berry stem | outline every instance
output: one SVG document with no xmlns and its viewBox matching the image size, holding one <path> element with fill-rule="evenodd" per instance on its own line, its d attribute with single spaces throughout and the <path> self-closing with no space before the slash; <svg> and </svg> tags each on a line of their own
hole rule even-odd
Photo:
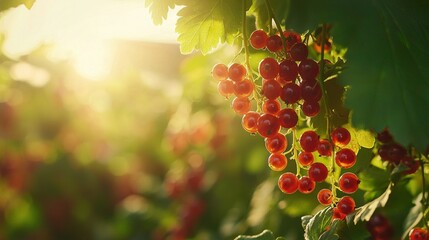
<svg viewBox="0 0 429 240">
<path fill-rule="evenodd" d="M 295 161 L 296 167 L 296 175 L 299 176 L 300 176 L 300 170 L 301 170 L 299 165 L 298 156 L 298 152 L 296 146 L 298 146 L 297 138 L 296 129 L 294 128 L 292 133 L 293 141 L 293 147 L 292 145 L 293 151 L 293 157 Z"/>
<path fill-rule="evenodd" d="M 270 0 L 265 0 L 265 1 L 268 11 L 270 18 L 270 23 L 272 18 L 272 20 L 274 20 L 276 26 L 279 32 L 280 37 L 281 37 L 283 49 L 285 54 L 287 54 L 286 44 L 286 40 L 283 34 L 283 31 L 280 22 L 276 17 L 274 13 L 273 9 L 269 1 Z M 271 22 L 270 25 L 271 27 Z"/>
</svg>

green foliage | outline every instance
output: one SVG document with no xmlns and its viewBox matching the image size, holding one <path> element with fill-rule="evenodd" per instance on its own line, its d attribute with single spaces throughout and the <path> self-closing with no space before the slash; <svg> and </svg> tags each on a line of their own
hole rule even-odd
<svg viewBox="0 0 429 240">
<path fill-rule="evenodd" d="M 306 240 L 329 239 L 339 239 L 335 235 L 337 224 L 331 225 L 332 218 L 333 212 L 332 207 L 327 207 L 317 213 L 313 216 L 306 216 L 302 217 L 302 223 L 305 230 L 304 236 Z M 318 238 L 322 236 L 325 238 Z"/>
<path fill-rule="evenodd" d="M 145 0 L 145 6 L 150 8 L 149 9 L 154 23 L 158 25 L 163 23 L 162 22 L 167 18 L 168 10 L 174 8 L 175 4 L 175 0 Z"/>
<path fill-rule="evenodd" d="M 274 240 L 274 237 L 272 231 L 268 230 L 264 230 L 263 232 L 257 235 L 249 236 L 245 235 L 241 235 L 235 238 L 234 240 Z"/>
<path fill-rule="evenodd" d="M 360 207 L 355 210 L 354 223 L 355 224 L 360 221 L 368 221 L 378 207 L 384 207 L 389 199 L 389 197 L 392 191 L 393 184 L 389 184 L 387 188 L 384 193 L 377 198 L 371 201 Z"/>
<path fill-rule="evenodd" d="M 381 195 L 385 190 L 388 186 L 390 180 L 388 172 L 385 171 L 379 168 L 374 167 L 371 167 L 367 168 L 363 171 L 359 173 L 359 178 L 361 181 L 360 185 L 359 183 L 359 188 L 365 191 L 364 198 L 368 201 L 373 199 L 376 197 Z"/>
<path fill-rule="evenodd" d="M 0 12 L 6 10 L 10 8 L 16 7 L 22 4 L 23 4 L 29 9 L 31 8 L 36 0 L 2 0 L 0 3 Z"/>
<path fill-rule="evenodd" d="M 422 210 L 422 206 L 421 202 L 422 200 L 423 194 L 419 194 L 419 195 L 414 201 L 414 206 L 409 212 L 404 222 L 402 239 L 405 239 L 410 231 L 419 224 L 423 217 Z"/>
</svg>

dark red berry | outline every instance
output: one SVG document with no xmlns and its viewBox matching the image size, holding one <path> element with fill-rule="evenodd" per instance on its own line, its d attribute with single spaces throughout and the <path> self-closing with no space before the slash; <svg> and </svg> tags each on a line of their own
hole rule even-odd
<svg viewBox="0 0 429 240">
<path fill-rule="evenodd" d="M 307 166 L 311 165 L 314 161 L 314 157 L 312 153 L 310 152 L 300 152 L 298 155 L 298 162 L 303 166 Z"/>
<path fill-rule="evenodd" d="M 350 132 L 345 128 L 341 127 L 334 129 L 331 134 L 331 137 L 333 144 L 339 147 L 343 147 L 347 145 L 350 142 L 351 138 Z"/>
<path fill-rule="evenodd" d="M 334 207 L 333 210 L 333 215 L 332 219 L 334 220 L 335 219 L 343 220 L 345 219 L 347 215 L 341 212 L 338 207 Z"/>
<path fill-rule="evenodd" d="M 332 146 L 330 142 L 326 139 L 322 139 L 321 141 L 320 139 L 317 149 L 318 153 L 322 156 L 331 156 L 332 154 Z"/>
<path fill-rule="evenodd" d="M 348 148 L 343 148 L 336 153 L 335 160 L 338 166 L 339 166 L 346 169 L 351 167 L 355 164 L 356 160 L 356 155 L 353 150 L 352 150 Z"/>
<path fill-rule="evenodd" d="M 287 82 L 294 82 L 298 75 L 298 66 L 295 61 L 290 60 L 286 59 L 287 60 L 283 60 L 279 65 L 279 76 L 285 80 Z"/>
<path fill-rule="evenodd" d="M 288 104 L 292 104 L 298 102 L 301 98 L 301 90 L 299 86 L 297 84 L 293 83 L 288 83 L 283 86 L 280 97 L 284 102 Z"/>
<path fill-rule="evenodd" d="M 382 143 L 388 143 L 393 141 L 393 137 L 392 136 L 387 129 L 384 129 L 384 130 L 378 133 L 377 136 L 377 140 L 381 142 Z"/>
<path fill-rule="evenodd" d="M 263 108 L 263 112 L 265 113 L 269 113 L 275 115 L 280 111 L 281 106 L 278 100 L 276 99 L 270 100 L 272 99 L 267 99 L 269 100 L 264 101 Z"/>
<path fill-rule="evenodd" d="M 245 67 L 241 64 L 237 63 L 233 63 L 229 68 L 228 73 L 229 71 L 229 78 L 235 82 L 243 80 L 245 77 L 247 72 Z"/>
<path fill-rule="evenodd" d="M 352 197 L 348 196 L 344 196 L 338 201 L 337 205 L 338 211 L 346 215 L 353 213 L 355 208 L 355 202 Z"/>
<path fill-rule="evenodd" d="M 309 130 L 307 131 L 305 131 L 301 136 L 299 140 L 301 148 L 306 152 L 313 152 L 317 150 L 317 148 L 319 141 L 319 136 L 315 131 Z"/>
<path fill-rule="evenodd" d="M 244 79 L 243 81 L 236 82 L 234 85 L 234 94 L 238 97 L 248 97 L 252 94 L 254 89 L 254 85 L 252 81 L 248 79 Z"/>
<path fill-rule="evenodd" d="M 262 49 L 266 47 L 267 43 L 268 37 L 267 33 L 263 30 L 256 30 L 252 32 L 250 36 L 250 42 L 251 46 L 255 49 Z"/>
<path fill-rule="evenodd" d="M 307 194 L 312 192 L 315 188 L 316 183 L 311 179 L 307 176 L 304 176 L 299 179 L 298 188 L 298 190 L 302 193 Z"/>
<path fill-rule="evenodd" d="M 402 173 L 406 174 L 412 174 L 416 172 L 420 166 L 419 162 L 415 160 L 411 157 L 409 156 L 405 156 L 402 160 L 401 158 L 401 163 L 408 167 L 408 169 Z"/>
<path fill-rule="evenodd" d="M 252 133 L 256 133 L 258 130 L 257 125 L 260 114 L 256 112 L 252 111 L 250 111 L 243 115 L 242 120 L 242 127 L 248 132 Z"/>
<path fill-rule="evenodd" d="M 232 102 L 232 107 L 235 112 L 240 115 L 244 115 L 246 113 L 250 111 L 251 105 L 250 100 L 246 97 L 236 97 Z"/>
<path fill-rule="evenodd" d="M 414 228 L 410 231 L 409 236 L 409 240 L 429 240 L 429 234 L 427 230 L 420 228 Z"/>
<path fill-rule="evenodd" d="M 308 53 L 308 48 L 304 43 L 300 42 L 298 42 L 291 47 L 290 52 L 291 57 L 296 61 L 301 61 L 307 59 Z"/>
<path fill-rule="evenodd" d="M 279 177 L 278 184 L 278 185 L 281 191 L 285 193 L 290 194 L 295 193 L 298 188 L 298 180 L 295 174 L 291 173 L 292 172 L 288 172 L 283 174 Z"/>
<path fill-rule="evenodd" d="M 285 136 L 282 134 L 278 133 L 271 137 L 265 138 L 265 145 L 267 150 L 271 153 L 281 153 L 285 151 L 287 147 L 287 140 Z"/>
<path fill-rule="evenodd" d="M 324 181 L 327 178 L 328 174 L 328 170 L 326 166 L 322 163 L 316 162 L 311 165 L 308 171 L 308 174 L 310 178 L 316 182 L 320 182 Z"/>
<path fill-rule="evenodd" d="M 298 117 L 294 109 L 286 108 L 281 110 L 277 113 L 277 114 L 281 126 L 285 128 L 292 128 L 296 126 L 298 121 Z"/>
<path fill-rule="evenodd" d="M 277 153 L 273 153 L 269 156 L 268 160 L 268 164 L 271 170 L 272 169 L 274 171 L 281 171 L 285 169 L 287 165 L 288 161 L 285 155 L 283 154 Z"/>
<path fill-rule="evenodd" d="M 320 111 L 320 104 L 316 101 L 317 102 L 308 101 L 304 101 L 302 105 L 301 104 L 301 109 L 304 114 L 309 117 L 313 117 L 317 115 Z"/>
<path fill-rule="evenodd" d="M 266 79 L 273 79 L 278 75 L 279 71 L 279 65 L 277 61 L 273 58 L 268 57 L 264 59 L 259 63 L 259 72 L 262 77 Z"/>
<path fill-rule="evenodd" d="M 272 52 L 276 52 L 280 50 L 281 50 L 282 46 L 282 41 L 280 36 L 278 35 L 273 35 L 268 37 L 266 46 L 268 50 Z"/>
<path fill-rule="evenodd" d="M 269 114 L 264 114 L 259 117 L 257 125 L 258 127 L 258 132 L 261 136 L 266 137 L 271 137 L 277 134 L 280 128 L 280 124 L 279 120 L 275 115 Z"/>
<path fill-rule="evenodd" d="M 305 101 L 310 101 L 315 102 L 320 100 L 322 96 L 322 91 L 319 83 L 313 79 L 314 80 L 307 80 L 303 81 L 300 85 L 301 91 L 301 98 Z"/>
<path fill-rule="evenodd" d="M 318 201 L 323 205 L 329 205 L 331 204 L 333 200 L 333 196 L 331 190 L 327 189 L 322 189 L 318 192 L 317 197 Z"/>
<path fill-rule="evenodd" d="M 266 80 L 263 84 L 262 88 L 262 92 L 265 97 L 273 100 L 279 97 L 281 93 L 282 89 L 282 88 L 279 82 L 275 80 Z"/>
<path fill-rule="evenodd" d="M 358 187 L 358 186 L 360 182 L 357 176 L 353 173 L 348 172 L 341 175 L 341 177 L 339 179 L 339 186 L 341 191 L 348 194 L 351 194 L 357 191 Z"/>
<path fill-rule="evenodd" d="M 319 67 L 318 63 L 311 59 L 305 59 L 300 62 L 298 71 L 299 71 L 300 76 L 305 80 L 311 80 L 316 78 L 319 72 Z"/>
<path fill-rule="evenodd" d="M 293 45 L 297 43 L 302 41 L 301 38 L 301 37 L 298 33 L 291 31 L 284 31 L 283 34 L 285 38 L 286 49 L 289 51 Z"/>
</svg>

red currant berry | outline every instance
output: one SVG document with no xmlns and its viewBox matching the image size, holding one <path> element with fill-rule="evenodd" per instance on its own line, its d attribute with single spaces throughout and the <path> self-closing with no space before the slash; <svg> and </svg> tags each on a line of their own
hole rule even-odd
<svg viewBox="0 0 429 240">
<path fill-rule="evenodd" d="M 263 84 L 262 88 L 262 92 L 265 97 L 269 99 L 273 99 L 273 100 L 279 97 L 281 93 L 282 89 L 282 88 L 279 82 L 275 80 L 266 80 Z"/>
<path fill-rule="evenodd" d="M 285 151 L 287 147 L 287 140 L 285 136 L 282 134 L 278 133 L 271 137 L 265 138 L 265 145 L 267 150 L 271 153 L 281 153 Z"/>
<path fill-rule="evenodd" d="M 383 161 L 390 161 L 389 154 L 390 145 L 383 145 L 379 147 L 378 152 L 378 153 Z"/>
<path fill-rule="evenodd" d="M 285 169 L 288 163 L 288 161 L 285 155 L 277 153 L 273 153 L 269 156 L 268 160 L 268 164 L 271 170 L 272 169 L 274 171 L 281 171 Z"/>
<path fill-rule="evenodd" d="M 321 141 L 320 139 L 317 149 L 318 153 L 322 156 L 331 156 L 332 154 L 332 146 L 330 142 L 326 139 L 322 139 Z"/>
<path fill-rule="evenodd" d="M 401 161 L 404 165 L 408 167 L 408 170 L 407 170 L 402 173 L 407 174 L 412 174 L 416 172 L 420 166 L 419 162 L 415 160 L 409 156 L 405 156 Z"/>
<path fill-rule="evenodd" d="M 222 81 L 220 80 L 225 80 L 229 77 L 228 68 L 225 64 L 219 63 L 215 65 L 214 66 L 212 69 L 212 76 L 215 80 Z"/>
<path fill-rule="evenodd" d="M 250 133 L 255 133 L 258 131 L 257 124 L 260 114 L 256 112 L 252 111 L 250 111 L 243 115 L 242 120 L 242 125 L 243 129 Z"/>
<path fill-rule="evenodd" d="M 301 104 L 301 109 L 304 114 L 309 117 L 313 117 L 317 115 L 320 111 L 320 106 L 318 102 L 304 101 L 302 105 Z"/>
<path fill-rule="evenodd" d="M 254 89 L 254 85 L 252 81 L 248 79 L 244 79 L 243 81 L 236 82 L 234 85 L 234 94 L 238 97 L 248 97 L 252 94 Z"/>
<path fill-rule="evenodd" d="M 392 136 L 387 129 L 384 129 L 384 130 L 377 134 L 377 140 L 381 142 L 382 143 L 388 143 L 393 141 L 393 137 Z"/>
<path fill-rule="evenodd" d="M 329 205 L 331 204 L 333 200 L 333 196 L 331 190 L 327 189 L 322 189 L 318 192 L 317 197 L 318 201 L 323 205 Z"/>
<path fill-rule="evenodd" d="M 227 98 L 234 93 L 234 83 L 230 80 L 226 79 L 228 80 L 221 80 L 218 84 L 218 90 L 219 94 Z"/>
<path fill-rule="evenodd" d="M 315 188 L 316 183 L 313 180 L 306 176 L 304 176 L 299 179 L 298 188 L 298 190 L 302 193 L 307 194 L 312 192 Z"/>
<path fill-rule="evenodd" d="M 235 82 L 240 81 L 244 79 L 247 72 L 245 67 L 241 64 L 237 63 L 233 63 L 229 68 L 228 73 L 229 71 L 229 78 Z"/>
<path fill-rule="evenodd" d="M 298 65 L 294 61 L 285 59 L 287 60 L 283 60 L 279 65 L 279 76 L 285 80 L 287 82 L 294 82 L 298 75 Z"/>
<path fill-rule="evenodd" d="M 347 215 L 342 213 L 338 208 L 339 207 L 335 207 L 334 209 L 333 207 L 333 214 L 332 218 L 333 220 L 336 219 L 343 220 L 345 219 Z"/>
<path fill-rule="evenodd" d="M 304 43 L 300 42 L 298 42 L 291 47 L 290 52 L 291 57 L 296 61 L 301 61 L 307 59 L 308 53 L 308 48 Z"/>
<path fill-rule="evenodd" d="M 410 231 L 409 236 L 409 240 L 429 240 L 429 234 L 427 230 L 420 228 L 414 228 Z"/>
<path fill-rule="evenodd" d="M 292 172 L 288 172 L 283 174 L 279 177 L 278 184 L 278 185 L 281 191 L 285 193 L 290 194 L 295 193 L 298 188 L 298 180 L 295 174 L 291 173 Z"/>
<path fill-rule="evenodd" d="M 328 170 L 326 166 L 322 163 L 316 162 L 311 165 L 308 171 L 308 174 L 310 178 L 316 182 L 320 182 L 324 181 L 327 178 L 328 174 Z"/>
<path fill-rule="evenodd" d="M 301 92 L 301 96 L 304 101 L 310 101 L 315 102 L 320 100 L 322 96 L 322 91 L 320 85 L 317 81 L 313 80 L 305 80 L 300 84 Z"/>
<path fill-rule="evenodd" d="M 280 97 L 284 102 L 288 104 L 292 104 L 298 102 L 301 98 L 301 90 L 299 86 L 297 84 L 293 83 L 288 83 L 284 85 L 281 92 Z"/>
<path fill-rule="evenodd" d="M 239 115 L 243 115 L 248 112 L 250 111 L 251 105 L 250 100 L 246 97 L 242 98 L 240 97 L 236 97 L 232 102 L 232 107 L 235 112 Z"/>
<path fill-rule="evenodd" d="M 268 37 L 266 46 L 268 50 L 272 52 L 276 52 L 280 50 L 282 47 L 282 41 L 280 36 L 278 35 L 273 35 Z"/>
<path fill-rule="evenodd" d="M 382 215 L 378 213 L 374 213 L 366 224 L 366 227 L 369 231 L 374 239 L 382 240 L 385 239 L 387 240 L 392 239 L 393 231 L 393 230 L 387 218 Z"/>
<path fill-rule="evenodd" d="M 298 117 L 295 111 L 295 110 L 287 108 L 280 110 L 277 114 L 278 117 L 280 122 L 280 125 L 285 128 L 292 128 L 296 126 L 298 121 Z"/>
<path fill-rule="evenodd" d="M 319 72 L 319 65 L 314 60 L 310 59 L 305 59 L 300 62 L 298 71 L 299 71 L 300 76 L 305 80 L 311 80 L 316 78 Z"/>
<path fill-rule="evenodd" d="M 262 77 L 266 79 L 273 79 L 278 75 L 279 71 L 279 65 L 277 61 L 273 58 L 268 57 L 264 59 L 259 63 L 259 72 Z"/>
<path fill-rule="evenodd" d="M 355 202 L 352 197 L 348 196 L 344 196 L 338 201 L 337 206 L 337 207 L 339 211 L 340 212 L 346 215 L 347 215 L 354 212 L 355 206 Z"/>
<path fill-rule="evenodd" d="M 339 147 L 343 147 L 345 146 L 350 142 L 351 138 L 350 132 L 345 128 L 341 127 L 334 129 L 331 134 L 331 138 L 334 144 L 335 145 Z"/>
<path fill-rule="evenodd" d="M 314 157 L 312 153 L 310 152 L 300 152 L 298 155 L 298 162 L 303 166 L 307 166 L 311 165 L 314 161 Z"/>
<path fill-rule="evenodd" d="M 403 159 L 406 156 L 407 152 L 405 148 L 402 146 L 396 143 L 394 143 L 389 145 L 388 157 L 390 161 L 395 162 L 393 163 L 398 164 L 402 158 Z"/>
<path fill-rule="evenodd" d="M 306 152 L 313 152 L 317 150 L 317 148 L 319 141 L 319 136 L 315 131 L 309 130 L 307 131 L 305 131 L 301 136 L 299 140 L 301 148 Z"/>
<path fill-rule="evenodd" d="M 356 155 L 353 150 L 352 150 L 348 148 L 343 148 L 336 153 L 335 160 L 338 166 L 339 166 L 346 169 L 352 167 L 356 162 Z"/>
<path fill-rule="evenodd" d="M 268 37 L 267 33 L 263 30 L 256 30 L 252 32 L 250 36 L 250 42 L 251 46 L 255 49 L 262 49 L 266 47 L 267 43 Z"/>
<path fill-rule="evenodd" d="M 297 43 L 302 41 L 301 38 L 301 37 L 298 33 L 291 31 L 284 31 L 283 34 L 285 38 L 286 49 L 289 51 L 293 45 Z"/>
<path fill-rule="evenodd" d="M 353 173 L 348 172 L 341 175 L 341 177 L 339 179 L 339 187 L 342 192 L 349 194 L 351 194 L 357 191 L 360 181 L 357 176 Z"/>
<path fill-rule="evenodd" d="M 270 137 L 275 136 L 278 132 L 280 128 L 280 124 L 279 120 L 275 115 L 269 114 L 263 114 L 258 120 L 257 126 L 258 128 L 258 133 L 263 137 Z"/>
<path fill-rule="evenodd" d="M 273 100 L 269 99 L 265 101 L 264 100 L 263 108 L 263 112 L 265 113 L 269 113 L 275 115 L 280 111 L 281 106 L 278 100 L 276 99 Z"/>
</svg>

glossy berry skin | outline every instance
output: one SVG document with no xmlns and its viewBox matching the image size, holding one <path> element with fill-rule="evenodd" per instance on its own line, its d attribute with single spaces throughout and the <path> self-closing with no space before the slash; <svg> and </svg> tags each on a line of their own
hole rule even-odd
<svg viewBox="0 0 429 240">
<path fill-rule="evenodd" d="M 298 70 L 301 77 L 305 80 L 311 80 L 316 78 L 319 72 L 319 65 L 314 60 L 310 59 L 306 59 L 300 62 Z"/>
<path fill-rule="evenodd" d="M 308 174 L 311 179 L 316 182 L 321 182 L 325 180 L 327 178 L 328 174 L 328 170 L 326 166 L 322 163 L 316 162 L 311 165 L 308 171 Z"/>
<path fill-rule="evenodd" d="M 331 204 L 333 200 L 333 196 L 331 190 L 327 189 L 322 189 L 318 192 L 317 197 L 318 201 L 323 205 L 329 205 Z"/>
<path fill-rule="evenodd" d="M 332 154 L 332 146 L 330 142 L 326 139 L 322 139 L 321 141 L 320 139 L 317 149 L 318 153 L 322 156 L 331 156 Z"/>
<path fill-rule="evenodd" d="M 298 162 L 303 166 L 310 166 L 314 161 L 314 157 L 312 153 L 310 152 L 300 152 L 298 155 Z"/>
<path fill-rule="evenodd" d="M 264 114 L 259 117 L 257 125 L 258 129 L 258 133 L 263 137 L 270 137 L 275 136 L 278 132 L 280 128 L 280 124 L 279 120 L 275 115 L 269 114 Z"/>
<path fill-rule="evenodd" d="M 384 129 L 384 130 L 378 133 L 377 136 L 377 140 L 381 142 L 382 143 L 388 143 L 393 141 L 393 138 L 389 131 L 386 129 Z"/>
<path fill-rule="evenodd" d="M 351 138 L 350 132 L 345 128 L 341 127 L 334 129 L 331 134 L 331 137 L 333 144 L 339 147 L 343 147 L 347 145 L 350 142 Z"/>
<path fill-rule="evenodd" d="M 283 60 L 279 65 L 279 76 L 288 82 L 293 82 L 298 76 L 298 66 L 295 61 L 290 60 L 286 59 L 287 60 Z"/>
<path fill-rule="evenodd" d="M 298 121 L 298 117 L 294 109 L 286 108 L 281 110 L 277 113 L 277 114 L 281 126 L 285 128 L 292 128 L 296 126 Z"/>
<path fill-rule="evenodd" d="M 337 219 L 339 220 L 343 220 L 345 219 L 347 215 L 342 213 L 339 209 L 340 208 L 336 207 L 334 208 L 333 209 L 333 214 L 332 218 L 333 220 Z"/>
<path fill-rule="evenodd" d="M 410 231 L 409 236 L 409 240 L 429 240 L 429 234 L 427 230 L 420 228 L 414 228 Z"/>
<path fill-rule="evenodd" d="M 346 215 L 353 213 L 355 208 L 355 202 L 352 198 L 348 196 L 344 196 L 338 201 L 337 205 L 338 211 Z"/>
<path fill-rule="evenodd" d="M 250 133 L 255 133 L 258 131 L 257 124 L 260 114 L 256 112 L 252 111 L 250 111 L 243 115 L 242 120 L 242 125 L 243 129 Z"/>
<path fill-rule="evenodd" d="M 212 76 L 215 80 L 222 81 L 220 80 L 225 80 L 229 77 L 228 68 L 225 64 L 219 63 L 215 65 L 214 65 L 212 69 Z"/>
<path fill-rule="evenodd" d="M 288 172 L 283 174 L 279 177 L 278 184 L 279 187 L 282 192 L 287 194 L 291 194 L 297 191 L 298 187 L 298 180 L 295 174 L 291 173 L 292 172 Z"/>
<path fill-rule="evenodd" d="M 259 63 L 259 72 L 262 77 L 266 79 L 273 79 L 278 75 L 279 71 L 279 65 L 277 61 L 273 58 L 268 57 L 264 59 Z"/>
<path fill-rule="evenodd" d="M 262 92 L 265 97 L 272 100 L 276 99 L 280 96 L 282 89 L 282 88 L 279 82 L 275 80 L 266 80 L 263 84 L 262 88 Z"/>
<path fill-rule="evenodd" d="M 268 37 L 266 46 L 268 50 L 272 52 L 276 52 L 280 50 L 281 50 L 282 46 L 282 41 L 280 36 L 278 35 L 273 35 Z"/>
<path fill-rule="evenodd" d="M 265 145 L 267 150 L 271 153 L 281 153 L 285 151 L 287 147 L 287 141 L 286 137 L 282 134 L 280 133 L 278 133 L 273 136 L 265 139 Z"/>
<path fill-rule="evenodd" d="M 317 116 L 317 115 L 320 111 L 320 104 L 316 101 L 317 102 L 307 101 L 303 101 L 305 102 L 301 105 L 301 109 L 304 114 L 309 117 L 313 117 Z"/>
<path fill-rule="evenodd" d="M 239 115 L 243 115 L 248 112 L 250 111 L 251 105 L 250 101 L 247 97 L 241 98 L 243 97 L 237 97 L 233 99 L 232 103 L 232 107 L 235 112 Z"/>
<path fill-rule="evenodd" d="M 290 50 L 290 56 L 296 61 L 302 61 L 306 59 L 307 59 L 308 53 L 308 48 L 304 43 L 300 42 L 299 42 L 293 45 Z"/>
<path fill-rule="evenodd" d="M 320 100 L 322 96 L 322 91 L 320 85 L 317 81 L 313 79 L 314 80 L 307 80 L 303 81 L 300 85 L 301 91 L 301 98 L 305 101 L 309 101 L 316 102 Z"/>
<path fill-rule="evenodd" d="M 237 63 L 234 63 L 229 67 L 228 71 L 229 73 L 229 77 L 231 80 L 236 82 L 241 81 L 245 78 L 247 71 L 245 67 L 241 64 Z"/>
<path fill-rule="evenodd" d="M 403 159 L 406 156 L 407 152 L 405 148 L 399 144 L 395 143 L 393 143 L 389 145 L 388 152 L 388 158 L 390 161 L 395 163 L 398 164 L 402 158 Z"/>
<path fill-rule="evenodd" d="M 230 80 L 226 79 L 228 80 L 222 80 L 219 82 L 217 87 L 218 89 L 219 94 L 227 98 L 234 93 L 234 83 Z"/>
<path fill-rule="evenodd" d="M 277 153 L 273 153 L 269 156 L 268 160 L 268 164 L 271 170 L 276 171 L 281 171 L 285 169 L 288 163 L 288 161 L 285 155 Z"/>
<path fill-rule="evenodd" d="M 301 98 L 301 90 L 299 86 L 297 84 L 293 83 L 288 83 L 284 85 L 281 92 L 280 97 L 284 102 L 288 104 L 292 104 L 298 102 Z"/>
<path fill-rule="evenodd" d="M 280 111 L 281 106 L 278 100 L 276 99 L 273 100 L 269 99 L 265 101 L 264 100 L 263 107 L 262 106 L 264 114 L 265 113 L 269 113 L 275 115 Z"/>
<path fill-rule="evenodd" d="M 343 148 L 337 152 L 335 158 L 336 164 L 342 168 L 346 168 L 345 169 L 352 167 L 356 162 L 356 155 L 353 150 L 352 150 L 348 148 Z"/>
<path fill-rule="evenodd" d="M 373 239 L 381 240 L 385 239 L 387 240 L 392 239 L 393 233 L 393 229 L 388 220 L 388 219 L 379 213 L 374 213 L 366 224 L 366 227 L 371 234 Z"/>
<path fill-rule="evenodd" d="M 248 79 L 244 79 L 243 81 L 236 82 L 234 85 L 234 94 L 238 97 L 248 97 L 252 94 L 254 89 L 254 85 L 252 81 Z"/>
<path fill-rule="evenodd" d="M 319 140 L 319 136 L 315 131 L 309 130 L 307 131 L 305 131 L 301 136 L 299 140 L 301 148 L 306 152 L 312 152 L 316 151 L 318 146 Z"/>
<path fill-rule="evenodd" d="M 413 157 L 407 156 L 402 159 L 401 158 L 401 163 L 408 167 L 408 170 L 404 171 L 403 174 L 412 174 L 416 172 L 420 166 L 420 163 L 412 158 Z"/>
<path fill-rule="evenodd" d="M 289 52 L 293 45 L 294 45 L 299 42 L 302 42 L 301 37 L 298 33 L 291 31 L 284 31 L 283 34 L 285 38 L 285 40 L 286 48 Z"/>
<path fill-rule="evenodd" d="M 313 180 L 306 176 L 304 176 L 299 179 L 298 188 L 298 190 L 302 193 L 307 194 L 312 192 L 315 188 L 316 183 Z"/>
<path fill-rule="evenodd" d="M 351 194 L 357 191 L 360 181 L 357 176 L 353 173 L 348 172 L 343 174 L 342 174 L 339 179 L 339 187 L 342 192 L 349 194 Z"/>
<path fill-rule="evenodd" d="M 253 31 L 250 36 L 250 42 L 251 46 L 255 49 L 262 49 L 266 47 L 267 43 L 268 37 L 267 33 L 263 30 L 258 29 L 258 30 Z"/>
</svg>

